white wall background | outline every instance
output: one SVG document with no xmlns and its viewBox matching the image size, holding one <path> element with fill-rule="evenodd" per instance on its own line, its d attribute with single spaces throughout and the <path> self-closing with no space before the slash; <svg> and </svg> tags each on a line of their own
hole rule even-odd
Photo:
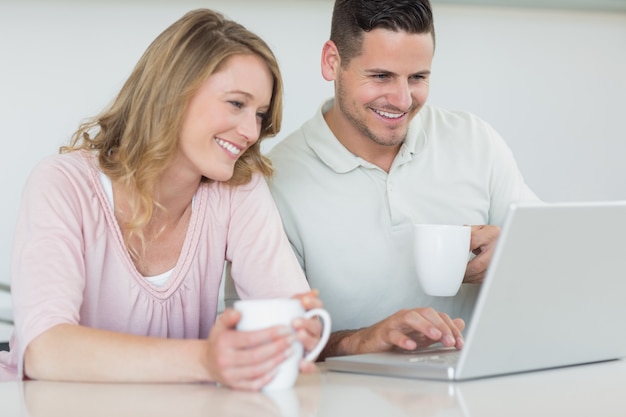
<svg viewBox="0 0 626 417">
<path fill-rule="evenodd" d="M 472 111 L 492 123 L 510 144 L 531 187 L 546 201 L 603 200 L 626 200 L 626 129 L 623 122 L 626 117 L 626 13 L 440 5 L 435 4 L 437 47 L 431 86 L 431 104 Z M 267 144 L 267 148 L 306 120 L 332 91 L 332 86 L 323 80 L 318 69 L 321 45 L 328 38 L 332 0 L 164 0 L 142 1 L 0 0 L 0 135 L 3 145 L 0 155 L 0 189 L 2 193 L 0 232 L 0 282 L 9 282 L 9 262 L 13 230 L 23 183 L 35 163 L 67 140 L 80 121 L 100 111 L 111 100 L 150 41 L 168 25 L 192 8 L 209 7 L 222 11 L 264 37 L 273 48 L 281 64 L 286 84 L 284 126 L 280 135 Z M 0 306 L 9 302 L 0 296 Z"/>
</svg>

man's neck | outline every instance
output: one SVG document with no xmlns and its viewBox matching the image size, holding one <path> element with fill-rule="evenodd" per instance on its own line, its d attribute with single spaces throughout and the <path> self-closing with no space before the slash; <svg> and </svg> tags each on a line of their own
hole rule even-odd
<svg viewBox="0 0 626 417">
<path fill-rule="evenodd" d="M 337 116 L 337 108 L 334 106 L 324 114 L 324 118 L 330 129 L 341 144 L 353 154 L 358 157 L 372 164 L 377 166 L 388 173 L 399 150 L 402 145 L 388 146 L 378 144 L 366 136 L 347 121 Z"/>
</svg>

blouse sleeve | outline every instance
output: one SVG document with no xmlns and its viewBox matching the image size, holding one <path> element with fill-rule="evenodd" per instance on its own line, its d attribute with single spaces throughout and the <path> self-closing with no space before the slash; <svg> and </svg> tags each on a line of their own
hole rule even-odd
<svg viewBox="0 0 626 417">
<path fill-rule="evenodd" d="M 34 338 L 56 325 L 63 323 L 79 323 L 79 310 L 82 302 L 85 276 L 83 257 L 84 247 L 81 231 L 82 218 L 81 201 L 76 183 L 77 178 L 72 178 L 71 172 L 63 168 L 58 159 L 50 158 L 37 166 L 28 179 L 24 189 L 14 237 L 11 270 L 13 304 L 15 319 L 15 344 L 10 351 L 17 350 L 19 375 L 23 376 L 23 360 L 25 349 Z"/>
<path fill-rule="evenodd" d="M 234 189 L 231 207 L 226 259 L 232 263 L 230 272 L 234 281 L 235 287 L 240 298 L 261 298 L 286 297 L 309 290 L 309 286 L 284 231 L 279 214 L 264 178 L 260 175 L 255 175 L 250 183 Z"/>
</svg>

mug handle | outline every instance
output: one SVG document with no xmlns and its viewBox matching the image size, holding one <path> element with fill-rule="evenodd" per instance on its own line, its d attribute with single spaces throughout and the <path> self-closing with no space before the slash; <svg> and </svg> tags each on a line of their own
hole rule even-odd
<svg viewBox="0 0 626 417">
<path fill-rule="evenodd" d="M 309 310 L 304 314 L 304 318 L 308 319 L 317 316 L 321 318 L 323 326 L 322 333 L 320 339 L 317 344 L 304 358 L 305 360 L 310 362 L 315 360 L 327 343 L 330 336 L 331 330 L 331 320 L 330 315 L 325 309 L 319 308 L 316 308 Z"/>
</svg>

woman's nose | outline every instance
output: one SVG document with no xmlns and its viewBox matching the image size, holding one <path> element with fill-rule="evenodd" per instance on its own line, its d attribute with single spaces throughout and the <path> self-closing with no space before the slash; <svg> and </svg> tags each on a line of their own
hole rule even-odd
<svg viewBox="0 0 626 417">
<path fill-rule="evenodd" d="M 260 136 L 261 124 L 260 120 L 255 112 L 246 113 L 242 118 L 238 127 L 238 132 L 244 137 L 247 142 L 252 143 L 256 142 Z"/>
</svg>

